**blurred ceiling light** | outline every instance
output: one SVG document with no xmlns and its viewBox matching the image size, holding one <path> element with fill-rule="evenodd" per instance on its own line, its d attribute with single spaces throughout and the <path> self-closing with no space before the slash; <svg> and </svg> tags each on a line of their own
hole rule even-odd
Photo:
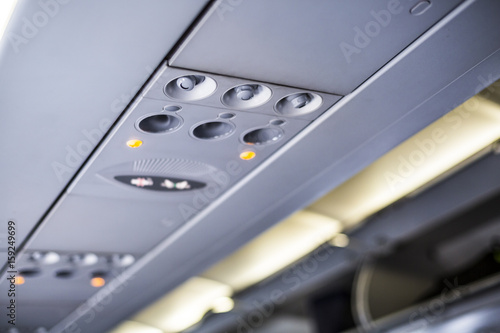
<svg viewBox="0 0 500 333">
<path fill-rule="evenodd" d="M 234 301 L 232 298 L 228 297 L 221 297 L 214 300 L 212 306 L 212 312 L 217 313 L 225 313 L 231 311 L 234 307 Z"/>
<path fill-rule="evenodd" d="M 162 333 L 164 332 L 160 329 L 134 321 L 125 321 L 116 328 L 109 333 Z"/>
<path fill-rule="evenodd" d="M 211 279 L 222 282 L 232 287 L 235 291 L 239 291 L 260 281 L 274 274 L 298 260 L 329 240 L 336 234 L 341 231 L 341 223 L 331 218 L 308 211 L 300 211 L 267 231 L 234 253 L 205 272 L 202 276 Z"/>
<path fill-rule="evenodd" d="M 1 39 L 5 31 L 13 12 L 16 4 L 18 0 L 1 0 L 0 3 L 0 39 Z"/>
<path fill-rule="evenodd" d="M 218 300 L 232 295 L 232 290 L 228 285 L 215 281 L 195 276 L 171 292 L 136 315 L 132 320 L 158 328 L 167 333 L 180 332 L 192 326 L 201 320 L 206 313 L 213 309 Z M 114 333 L 123 333 L 119 331 Z"/>
<path fill-rule="evenodd" d="M 475 96 L 398 146 L 349 180 L 310 206 L 308 209 L 341 221 L 344 227 L 351 227 L 376 212 L 434 180 L 440 176 L 490 145 L 500 138 L 500 106 L 486 98 Z"/>
<path fill-rule="evenodd" d="M 349 244 L 349 238 L 347 235 L 343 234 L 337 234 L 339 235 L 335 235 L 330 241 L 329 244 L 336 247 L 347 247 Z"/>
<path fill-rule="evenodd" d="M 232 311 L 235 302 L 230 298 L 235 290 L 241 290 L 277 272 L 306 255 L 341 231 L 341 224 L 337 221 L 313 212 L 300 211 L 258 237 L 227 258 L 204 273 L 202 277 L 195 277 L 189 280 L 132 318 L 133 321 L 140 322 L 160 329 L 167 333 L 180 332 L 198 323 L 209 310 L 218 313 Z M 111 333 L 127 333 L 116 330 Z"/>
</svg>

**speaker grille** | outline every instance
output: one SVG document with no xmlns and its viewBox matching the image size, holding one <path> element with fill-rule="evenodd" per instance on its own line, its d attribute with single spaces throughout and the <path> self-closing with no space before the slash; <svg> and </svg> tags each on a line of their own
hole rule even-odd
<svg viewBox="0 0 500 333">
<path fill-rule="evenodd" d="M 133 171 L 136 173 L 153 174 L 171 176 L 178 175 L 176 176 L 191 177 L 202 177 L 217 171 L 215 167 L 199 162 L 181 159 L 169 158 L 165 159 L 161 158 L 137 160 L 133 162 Z"/>
</svg>

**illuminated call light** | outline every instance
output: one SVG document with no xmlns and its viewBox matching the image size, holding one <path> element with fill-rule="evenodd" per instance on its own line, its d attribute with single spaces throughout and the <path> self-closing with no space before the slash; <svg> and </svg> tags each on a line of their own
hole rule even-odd
<svg viewBox="0 0 500 333">
<path fill-rule="evenodd" d="M 91 286 L 98 288 L 104 286 L 105 284 L 105 279 L 101 277 L 93 277 L 90 282 Z"/>
<path fill-rule="evenodd" d="M 143 143 L 141 140 L 133 139 L 132 140 L 128 140 L 127 142 L 127 146 L 129 146 L 131 148 L 136 148 L 140 147 Z"/>
<path fill-rule="evenodd" d="M 256 155 L 256 153 L 252 151 L 245 151 L 240 154 L 240 158 L 243 160 L 249 160 L 253 159 Z"/>
</svg>

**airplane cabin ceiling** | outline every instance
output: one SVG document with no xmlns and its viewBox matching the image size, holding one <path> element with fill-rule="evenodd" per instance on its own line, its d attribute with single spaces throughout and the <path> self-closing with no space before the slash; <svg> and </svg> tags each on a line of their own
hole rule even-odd
<svg viewBox="0 0 500 333">
<path fill-rule="evenodd" d="M 0 101 L 2 109 L 1 133 L 7 138 L 1 146 L 0 219 L 17 223 L 18 269 L 33 270 L 33 282 L 20 286 L 17 310 L 21 333 L 43 327 L 52 332 L 105 332 L 192 277 L 199 274 L 293 212 L 306 207 L 500 77 L 499 2 L 493 0 L 323 1 L 228 1 L 100 1 L 19 1 L 0 47 Z M 55 252 L 60 260 L 52 265 L 34 260 L 37 255 Z M 103 275 L 109 283 L 97 290 L 87 280 Z M 2 300 L 7 294 L 6 269 L 4 265 L 0 293 Z M 7 254 L 6 238 L 0 239 L 2 264 Z M 9 328 L 2 320 L 0 330 Z"/>
</svg>

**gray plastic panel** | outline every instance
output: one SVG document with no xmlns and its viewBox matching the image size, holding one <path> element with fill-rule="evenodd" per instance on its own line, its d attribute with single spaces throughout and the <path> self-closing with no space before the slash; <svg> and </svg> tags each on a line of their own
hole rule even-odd
<svg viewBox="0 0 500 333">
<path fill-rule="evenodd" d="M 247 110 L 233 110 L 223 105 L 221 97 L 225 90 L 246 81 L 214 76 L 219 88 L 208 97 L 193 104 L 183 101 L 169 99 L 163 93 L 164 84 L 175 76 L 201 74 L 163 68 L 146 90 L 161 99 L 139 98 L 120 121 L 83 171 L 29 242 L 27 249 L 33 251 L 131 253 L 140 257 L 174 232 L 292 138 L 309 124 L 311 120 L 278 116 L 273 110 L 274 103 L 282 97 L 297 90 L 269 85 L 273 93 L 269 101 L 262 106 Z M 29 306 L 23 311 L 30 311 L 39 299 L 58 301 L 78 290 L 78 295 L 69 298 L 82 302 L 96 290 L 88 287 L 88 276 L 81 276 L 60 288 L 41 288 L 46 284 L 53 284 L 54 276 L 50 273 L 33 279 L 36 283 L 29 283 L 28 291 L 39 290 L 31 296 L 24 296 L 21 301 Z M 120 175 L 132 175 L 145 178 L 154 177 L 186 179 L 206 183 L 204 188 L 176 192 L 152 191 L 146 187 L 130 186 L 113 178 Z M 180 119 L 178 128 L 161 134 L 144 132 L 140 125 L 142 120 L 151 115 L 166 115 Z M 213 140 L 202 140 L 193 135 L 195 126 L 211 121 L 220 121 L 233 127 L 233 132 L 229 135 Z M 282 137 L 276 141 L 260 145 L 245 144 L 242 139 L 245 133 L 256 128 L 274 129 L 282 133 Z M 308 114 L 308 118 L 320 114 L 341 97 L 322 94 L 323 102 L 316 112 Z M 244 161 L 239 158 L 240 152 L 252 150 L 257 155 L 253 160 Z M 129 139 L 139 139 L 144 143 L 139 148 L 131 148 L 125 144 Z M 230 120 L 219 115 L 230 112 L 233 116 Z M 271 120 L 283 120 L 281 125 L 272 125 Z M 205 237 L 217 237 L 217 234 L 206 233 Z"/>
<path fill-rule="evenodd" d="M 142 258 L 122 276 L 129 285 L 118 293 L 118 288 L 100 292 L 91 299 L 96 300 L 109 294 L 113 296 L 111 302 L 105 305 L 91 324 L 84 319 L 92 310 L 75 312 L 54 328 L 52 332 L 64 331 L 71 332 L 75 327 L 84 332 L 105 331 L 120 321 L 124 315 L 130 315 L 160 296 L 160 291 L 167 292 L 191 276 L 199 273 L 293 211 L 309 203 L 347 179 L 385 153 L 480 90 L 499 77 L 500 53 L 493 54 L 500 48 L 498 14 L 500 3 L 496 0 L 468 1 L 423 36 L 353 93 L 341 100 L 241 182 L 227 192 L 216 202 Z"/>
<path fill-rule="evenodd" d="M 289 0 L 257 0 L 253 1 L 221 1 L 209 17 L 169 62 L 172 66 L 216 73 L 343 95 L 349 93 L 463 0 L 431 0 L 428 8 L 420 7 L 419 11 L 411 11 L 417 4 L 424 5 L 428 1 L 414 0 L 394 0 L 372 1 L 361 0 L 319 1 Z"/>
<path fill-rule="evenodd" d="M 175 103 L 181 101 L 169 97 L 165 92 L 165 86 L 176 78 L 186 75 L 203 75 L 212 78 L 216 81 L 216 90 L 212 93 L 210 97 L 187 102 L 192 104 L 203 105 L 221 108 L 225 108 L 229 111 L 236 109 L 243 112 L 260 113 L 269 115 L 280 118 L 287 118 L 313 120 L 339 100 L 342 96 L 321 93 L 322 100 L 316 111 L 296 116 L 289 116 L 281 114 L 276 111 L 276 103 L 282 98 L 295 93 L 315 93 L 314 91 L 280 86 L 266 83 L 265 86 L 271 89 L 271 97 L 265 102 L 262 105 L 247 109 L 237 108 L 225 105 L 222 101 L 224 93 L 238 85 L 251 84 L 263 84 L 260 82 L 254 81 L 198 72 L 187 71 L 182 69 L 170 68 L 160 75 L 157 80 L 143 95 L 145 97 L 170 101 Z"/>
<path fill-rule="evenodd" d="M 97 304 L 98 310 L 83 306 L 51 330 L 58 333 L 75 320 L 81 332 L 100 332 L 110 328 L 124 315 L 130 314 L 187 278 L 199 272 L 291 212 L 343 181 L 409 136 L 452 108 L 458 99 L 470 97 L 476 87 L 484 87 L 483 82 L 476 80 L 498 68 L 498 58 L 490 58 L 488 62 L 478 64 L 499 47 L 497 38 L 498 24 L 498 3 L 493 1 L 472 2 L 449 21 L 444 22 L 440 30 L 434 30 L 404 54 L 397 58 L 356 92 L 325 113 L 314 123 L 279 152 L 265 161 L 263 165 L 193 220 L 176 231 L 125 273 L 124 288 L 120 285 L 100 292 L 90 300 L 97 303 L 106 295 L 106 304 Z M 122 126 L 96 155 L 91 164 L 61 204 L 56 213 L 46 220 L 46 227 L 57 220 L 57 212 L 62 212 L 65 205 L 73 198 L 84 201 L 88 199 L 86 191 L 94 187 L 107 200 L 119 200 L 123 192 L 113 185 L 100 186 L 108 181 L 97 176 L 112 167 L 135 160 L 132 156 L 118 155 L 132 153 L 123 144 L 129 133 L 135 133 L 135 116 L 123 120 Z M 56 239 L 63 234 L 43 235 L 43 227 L 39 235 L 46 243 L 58 241 L 59 246 L 77 242 L 81 246 L 89 235 L 73 234 L 65 240 Z M 165 105 L 166 101 L 149 99 L 150 110 L 135 108 L 141 114 L 154 112 Z M 188 123 L 185 118 L 184 126 L 176 132 L 164 135 L 162 140 L 175 135 L 189 135 L 185 127 Z M 126 190 L 136 205 L 142 192 Z M 216 116 L 215 108 L 206 106 L 203 110 L 208 118 Z M 242 111 L 235 120 L 244 114 L 257 118 L 272 116 Z M 207 156 L 210 152 L 202 152 L 200 159 L 218 168 Z M 157 154 L 165 149 L 158 139 L 156 147 L 150 151 Z M 56 223 L 71 223 L 69 215 Z M 460 47 L 467 48 L 470 52 L 456 52 Z M 117 152 L 107 155 L 108 146 Z M 95 321 L 88 321 L 89 315 L 96 315 Z M 188 109 L 188 104 L 184 105 L 180 115 Z M 474 72 L 466 72 L 477 65 Z M 232 149 L 239 146 L 235 140 Z M 148 148 L 149 138 L 143 148 Z M 199 106 L 190 104 L 193 110 Z M 115 231 L 123 226 L 117 224 Z M 77 331 L 69 327 L 68 332 Z M 233 150 L 222 153 L 232 154 Z M 157 206 L 161 208 L 161 198 Z"/>
<path fill-rule="evenodd" d="M 181 216 L 175 204 L 154 202 L 96 197 L 70 195 L 65 198 L 64 202 L 50 218 L 50 222 L 44 226 L 41 234 L 35 238 L 29 248 L 38 250 L 116 252 L 130 252 L 142 254 L 175 230 L 181 223 Z"/>
<path fill-rule="evenodd" d="M 96 292 L 97 288 L 90 286 L 90 280 L 94 272 L 104 272 L 108 282 L 119 274 L 124 269 L 113 267 L 107 260 L 111 254 L 98 254 L 100 259 L 96 263 L 86 266 L 76 264 L 70 260 L 70 256 L 79 253 L 60 253 L 60 261 L 52 264 L 43 264 L 35 262 L 30 258 L 30 254 L 26 254 L 17 258 L 16 268 L 19 272 L 28 269 L 37 269 L 40 274 L 32 276 L 26 276 L 24 284 L 16 286 L 16 306 L 17 327 L 22 333 L 31 332 L 40 327 L 50 328 L 79 305 L 85 301 Z M 66 270 L 74 272 L 71 276 L 61 277 L 56 277 L 56 273 Z M 6 296 L 5 284 L 2 284 L 1 292 Z M 6 321 L 0 322 L 0 328 L 6 328 Z"/>
<path fill-rule="evenodd" d="M 7 30 L 0 42 L 0 95 L 2 119 L 0 130 L 6 141 L 0 147 L 0 251 L 5 249 L 6 222 L 11 218 L 17 222 L 17 246 L 19 246 L 64 188 L 101 138 L 208 2 L 207 0 L 193 0 L 185 3 L 174 0 L 128 1 L 113 0 L 109 1 L 92 0 L 84 1 L 43 1 L 19 0 Z M 22 332 L 31 332 L 35 327 L 47 325 L 48 329 L 66 316 L 93 293 L 95 288 L 84 294 L 78 293 L 89 285 L 87 280 L 83 288 L 54 285 L 42 277 L 37 284 L 18 286 L 17 303 L 17 328 Z M 8 287 L 4 275 L 0 284 L 0 304 L 6 304 Z M 66 235 L 58 232 L 52 235 L 52 240 L 63 239 L 71 242 L 75 234 Z M 0 331 L 5 332 L 9 327 L 3 310 Z M 67 160 L 70 150 L 76 152 L 77 156 L 69 165 Z M 4 251 L 0 255 L 0 266 L 4 265 L 6 257 Z M 65 295 L 72 297 L 70 301 L 58 301 Z M 54 167 L 57 162 L 62 167 L 58 173 Z M 88 132 L 94 133 L 89 141 Z"/>
<path fill-rule="evenodd" d="M 248 81 L 212 75 L 218 87 L 210 96 L 195 102 L 189 102 L 169 99 L 163 92 L 163 86 L 173 78 L 183 75 L 198 75 L 202 74 L 165 68 L 150 84 L 145 95 L 164 99 L 140 98 L 127 113 L 75 183 L 70 188 L 67 195 L 53 211 L 29 245 L 29 249 L 66 251 L 129 252 L 143 254 L 149 250 L 204 208 L 308 125 L 311 121 L 293 117 L 280 117 L 274 111 L 273 106 L 277 100 L 298 90 L 290 88 L 268 85 L 272 92 L 270 100 L 262 106 L 246 110 L 231 109 L 223 105 L 221 98 L 225 90 Z M 132 175 L 145 178 L 158 177 L 183 179 L 205 183 L 207 187 L 186 191 L 167 192 L 147 190 L 148 186 L 141 188 L 124 184 L 113 178 L 121 175 Z M 159 134 L 142 132 L 139 125 L 143 118 L 152 115 L 166 115 L 180 118 L 180 126 L 173 131 Z M 194 136 L 193 131 L 198 125 L 212 121 L 220 121 L 233 127 L 234 131 L 230 135 L 212 140 L 202 140 Z M 268 144 L 256 145 L 245 144 L 242 139 L 248 131 L 261 128 L 272 129 L 282 133 L 282 137 Z M 318 110 L 306 116 L 312 117 L 321 113 L 341 97 L 321 93 L 323 101 Z M 254 159 L 246 161 L 240 159 L 239 154 L 244 151 L 253 151 L 257 154 Z M 130 148 L 125 143 L 131 139 L 140 139 L 144 144 L 137 148 Z M 230 112 L 235 116 L 230 119 L 223 119 L 219 115 Z M 280 125 L 270 125 L 273 120 L 285 121 Z"/>
<path fill-rule="evenodd" d="M 0 221 L 17 220 L 17 246 L 21 243 L 60 193 L 104 134 L 203 8 L 207 0 L 194 0 L 185 3 L 173 0 L 131 1 L 42 1 L 20 0 L 0 45 L 0 75 L 2 88 L 0 94 L 2 113 L 0 131 L 9 143 L 0 145 L 0 199 Z M 36 33 L 26 25 L 33 24 L 34 17 L 39 18 L 48 17 L 48 21 L 36 28 Z M 26 43 L 15 44 L 16 36 L 25 38 Z M 88 132 L 94 133 L 89 140 Z M 70 160 L 69 154 L 77 155 Z"/>
</svg>

